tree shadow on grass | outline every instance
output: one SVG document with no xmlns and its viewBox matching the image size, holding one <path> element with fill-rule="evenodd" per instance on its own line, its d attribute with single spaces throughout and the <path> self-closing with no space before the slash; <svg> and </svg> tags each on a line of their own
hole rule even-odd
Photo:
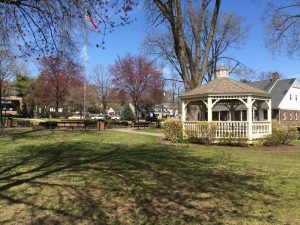
<svg viewBox="0 0 300 225">
<path fill-rule="evenodd" d="M 115 223 L 130 224 L 134 223 L 143 224 L 147 223 L 168 224 L 180 223 L 209 224 L 222 224 L 225 220 L 236 221 L 262 221 L 272 223 L 276 222 L 274 218 L 267 214 L 259 214 L 255 213 L 254 207 L 263 207 L 276 202 L 277 196 L 263 185 L 263 178 L 244 172 L 238 172 L 227 166 L 226 159 L 216 159 L 207 157 L 193 156 L 173 146 L 158 145 L 119 145 L 77 141 L 78 142 L 64 142 L 39 146 L 25 146 L 11 161 L 1 165 L 0 176 L 0 207 L 7 206 L 5 211 L 0 212 L 0 222 L 15 223 L 23 223 L 34 224 L 107 224 Z"/>
</svg>

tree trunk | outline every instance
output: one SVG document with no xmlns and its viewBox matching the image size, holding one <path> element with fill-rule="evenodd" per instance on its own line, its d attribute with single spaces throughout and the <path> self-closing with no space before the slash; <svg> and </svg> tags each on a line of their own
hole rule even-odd
<svg viewBox="0 0 300 225">
<path fill-rule="evenodd" d="M 207 68 L 208 57 L 211 47 L 214 35 L 217 23 L 221 1 L 222 0 L 216 0 L 213 13 L 213 17 L 211 23 L 211 25 L 208 38 L 207 43 L 203 57 L 202 63 L 200 71 L 200 80 L 202 83 L 203 77 L 204 79 L 205 72 Z"/>
<path fill-rule="evenodd" d="M 56 118 L 58 118 L 58 112 L 59 104 L 58 100 L 56 101 L 55 110 Z"/>
<path fill-rule="evenodd" d="M 3 132 L 3 123 L 2 108 L 2 82 L 0 79 L 0 134 L 4 133 Z"/>
</svg>

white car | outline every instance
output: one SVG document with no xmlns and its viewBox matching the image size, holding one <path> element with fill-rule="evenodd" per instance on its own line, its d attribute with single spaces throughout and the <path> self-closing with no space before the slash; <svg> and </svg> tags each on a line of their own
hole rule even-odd
<svg viewBox="0 0 300 225">
<path fill-rule="evenodd" d="M 84 118 L 80 115 L 73 115 L 75 116 L 68 117 L 68 119 L 72 119 L 77 120 L 75 119 L 80 119 Z"/>
<path fill-rule="evenodd" d="M 118 116 L 113 116 L 111 119 L 115 121 L 119 121 L 120 119 L 120 117 Z"/>
<path fill-rule="evenodd" d="M 97 120 L 105 120 L 105 116 L 103 115 L 95 115 L 89 118 L 92 118 L 90 119 Z"/>
</svg>

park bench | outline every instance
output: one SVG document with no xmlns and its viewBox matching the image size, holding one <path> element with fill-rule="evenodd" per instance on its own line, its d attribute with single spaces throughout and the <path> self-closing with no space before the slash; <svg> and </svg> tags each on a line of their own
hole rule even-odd
<svg viewBox="0 0 300 225">
<path fill-rule="evenodd" d="M 57 124 L 57 129 L 72 129 L 70 130 L 79 129 L 85 129 L 86 131 L 86 125 L 84 121 L 58 121 Z"/>
<path fill-rule="evenodd" d="M 132 128 L 144 128 L 148 127 L 148 122 L 133 122 L 131 125 Z"/>
<path fill-rule="evenodd" d="M 18 120 L 17 122 L 17 126 L 26 127 L 32 127 L 33 125 L 33 123 L 29 120 Z"/>
</svg>

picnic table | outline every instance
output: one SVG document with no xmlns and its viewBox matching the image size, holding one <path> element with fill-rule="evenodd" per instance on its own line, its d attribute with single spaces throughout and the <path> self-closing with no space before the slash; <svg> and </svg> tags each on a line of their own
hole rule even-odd
<svg viewBox="0 0 300 225">
<path fill-rule="evenodd" d="M 33 125 L 33 123 L 29 120 L 18 120 L 17 122 L 17 126 L 28 127 L 32 127 Z"/>
<path fill-rule="evenodd" d="M 140 127 L 144 128 L 148 127 L 148 122 L 133 122 L 131 125 L 132 128 L 140 128 Z"/>
</svg>

